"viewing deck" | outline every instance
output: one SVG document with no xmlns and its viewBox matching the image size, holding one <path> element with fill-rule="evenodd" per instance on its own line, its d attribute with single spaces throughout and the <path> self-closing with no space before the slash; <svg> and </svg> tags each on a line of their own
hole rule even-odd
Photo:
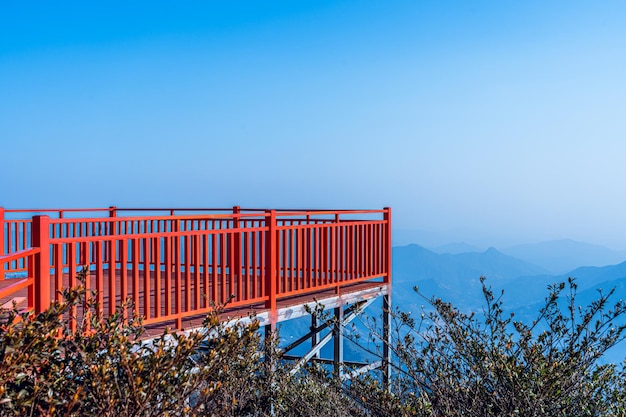
<svg viewBox="0 0 626 417">
<path fill-rule="evenodd" d="M 47 308 L 53 300 L 60 300 L 63 289 L 78 285 L 79 272 L 84 269 L 88 272 L 84 287 L 95 292 L 100 311 L 105 315 L 113 314 L 128 298 L 147 328 L 182 330 L 199 326 L 204 316 L 216 306 L 226 305 L 224 314 L 232 318 L 254 312 L 271 327 L 279 321 L 303 315 L 303 305 L 324 300 L 333 308 L 391 293 L 391 210 L 274 210 L 233 208 L 229 209 L 132 209 L 111 207 L 99 209 L 10 210 L 0 208 L 0 306 L 10 307 L 14 301 L 23 309 L 38 312 Z M 75 319 L 69 319 L 72 327 L 76 326 Z"/>
</svg>

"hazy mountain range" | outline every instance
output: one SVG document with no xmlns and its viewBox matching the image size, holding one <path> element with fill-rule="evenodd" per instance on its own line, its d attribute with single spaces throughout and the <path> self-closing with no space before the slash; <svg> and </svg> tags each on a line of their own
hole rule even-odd
<svg viewBox="0 0 626 417">
<path fill-rule="evenodd" d="M 424 295 L 435 295 L 466 306 L 474 305 L 475 290 L 480 290 L 479 279 L 484 274 L 489 285 L 509 293 L 507 302 L 513 306 L 517 306 L 539 301 L 546 293 L 547 286 L 552 283 L 566 281 L 568 277 L 576 278 L 580 291 L 595 288 L 602 283 L 609 283 L 626 277 L 626 255 L 618 259 L 619 252 L 593 245 L 564 240 L 539 244 L 534 247 L 530 245 L 518 246 L 500 251 L 494 247 L 481 252 L 439 253 L 416 244 L 393 247 L 393 274 L 394 290 L 401 299 L 407 295 L 405 290 L 416 285 L 424 289 Z M 582 264 L 564 273 L 554 273 L 548 267 L 552 259 L 560 259 L 572 263 L 575 257 L 565 254 L 563 246 L 569 246 L 579 250 L 585 247 L 592 247 L 596 251 L 589 254 L 577 253 L 578 259 L 597 264 L 603 259 L 618 261 L 601 267 Z M 539 254 L 537 247 L 555 248 L 554 253 L 547 250 L 539 257 L 548 262 L 536 263 L 528 261 L 532 254 Z M 511 256 L 510 252 L 516 251 L 526 254 L 522 257 Z M 429 290 L 433 294 L 426 294 Z"/>
<path fill-rule="evenodd" d="M 618 251 L 602 246 L 566 239 L 503 247 L 499 250 L 503 253 L 539 266 L 554 274 L 563 274 L 581 266 L 602 266 L 616 264 L 626 260 L 626 251 Z M 456 242 L 428 248 L 436 253 L 443 254 L 447 253 L 452 254 L 482 252 L 480 247 L 462 242 Z"/>
<path fill-rule="evenodd" d="M 542 275 L 549 273 L 544 268 L 504 254 L 494 248 L 490 248 L 483 252 L 472 252 L 456 254 L 445 253 L 441 255 L 415 244 L 393 248 L 393 280 L 394 296 L 401 303 L 405 297 L 414 298 L 411 289 L 416 285 L 420 288 L 422 293 L 428 296 L 435 295 L 460 305 L 471 307 L 476 306 L 476 294 L 480 294 L 480 287 L 479 278 L 483 275 L 489 278 L 490 282 L 502 284 L 520 276 Z"/>
<path fill-rule="evenodd" d="M 626 299 L 626 255 L 602 247 L 569 240 L 563 240 L 531 245 L 521 245 L 499 250 L 492 248 L 486 250 L 455 253 L 454 249 L 468 248 L 472 246 L 457 243 L 436 248 L 440 253 L 415 244 L 393 247 L 393 304 L 403 310 L 419 313 L 425 301 L 412 291 L 416 285 L 423 296 L 440 298 L 453 304 L 463 310 L 481 311 L 484 302 L 479 279 L 483 274 L 487 279 L 487 284 L 498 294 L 504 290 L 503 299 L 505 310 L 515 313 L 515 318 L 526 322 L 534 320 L 548 293 L 547 287 L 552 284 L 566 281 L 570 277 L 575 278 L 578 286 L 577 304 L 585 306 L 598 297 L 598 291 L 608 292 L 612 288 L 617 288 L 612 300 Z M 613 361 L 623 359 L 625 354 L 614 351 L 608 358 Z M 580 262 L 567 272 L 562 272 L 563 266 L 574 265 L 576 258 Z M 556 270 L 562 273 L 552 273 Z"/>
</svg>

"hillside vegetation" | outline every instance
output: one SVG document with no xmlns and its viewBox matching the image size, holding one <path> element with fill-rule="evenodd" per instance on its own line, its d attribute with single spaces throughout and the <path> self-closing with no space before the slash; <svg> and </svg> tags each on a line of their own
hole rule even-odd
<svg viewBox="0 0 626 417">
<path fill-rule="evenodd" d="M 575 280 L 552 286 L 534 321 L 523 324 L 503 311 L 501 298 L 494 295 L 481 278 L 484 301 L 483 314 L 464 313 L 442 300 L 423 297 L 424 309 L 418 316 L 395 309 L 392 347 L 394 371 L 390 386 L 385 386 L 377 372 L 352 380 L 342 380 L 330 370 L 313 364 L 291 376 L 291 365 L 281 359 L 275 338 L 263 338 L 256 322 L 228 326 L 219 322 L 219 311 L 206 317 L 203 330 L 186 335 L 165 333 L 148 344 L 138 341 L 143 332 L 140 319 L 126 315 L 128 308 L 109 318 L 100 318 L 89 296 L 86 307 L 94 313 L 80 320 L 77 332 L 71 332 L 62 317 L 72 312 L 72 306 L 85 301 L 84 288 L 65 291 L 65 302 L 54 304 L 48 311 L 35 315 L 10 310 L 0 312 L 0 416 L 427 416 L 624 416 L 626 405 L 626 375 L 622 366 L 597 362 L 606 351 L 624 338 L 625 325 L 615 325 L 626 311 L 623 300 L 610 305 L 611 292 L 600 294 L 585 308 L 577 308 Z M 380 346 L 379 321 L 372 317 L 363 319 L 369 324 L 369 336 L 362 340 L 350 332 L 346 335 L 375 353 Z"/>
</svg>

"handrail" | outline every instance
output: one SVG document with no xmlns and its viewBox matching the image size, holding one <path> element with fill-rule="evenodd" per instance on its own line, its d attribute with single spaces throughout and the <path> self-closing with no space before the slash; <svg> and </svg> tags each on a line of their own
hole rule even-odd
<svg viewBox="0 0 626 417">
<path fill-rule="evenodd" d="M 4 255 L 0 255 L 0 263 L 6 263 L 26 257 L 31 256 L 37 254 L 41 252 L 41 248 L 36 247 L 32 248 L 24 249 L 19 251 Z"/>
<path fill-rule="evenodd" d="M 29 287 L 34 283 L 34 279 L 32 277 L 28 277 L 20 280 L 15 280 L 16 282 L 7 287 L 0 289 L 0 299 L 11 296 L 21 290 Z"/>
<path fill-rule="evenodd" d="M 18 295 L 24 295 L 23 299 L 27 299 L 28 303 L 25 309 L 27 311 L 33 310 L 36 304 L 37 284 L 37 278 L 34 272 L 34 264 L 33 259 L 41 253 L 41 247 L 34 247 L 15 252 L 5 255 L 0 255 L 0 283 L 4 282 L 10 285 L 3 285 L 0 289 L 0 305 L 4 306 L 10 303 Z M 3 268 L 4 264 L 9 262 L 21 260 L 25 259 L 28 273 L 26 277 L 10 279 L 6 279 L 4 275 Z M 26 290 L 25 294 L 20 293 Z"/>
<path fill-rule="evenodd" d="M 157 211 L 178 212 L 182 211 L 187 212 L 230 212 L 232 215 L 232 208 L 198 208 L 176 207 L 149 208 L 121 207 L 112 206 L 105 208 L 66 208 L 44 209 L 4 209 L 5 213 L 72 213 L 109 212 L 113 211 L 120 212 L 124 211 L 131 212 L 135 211 L 140 212 L 153 212 Z M 343 214 L 375 214 L 384 213 L 384 210 L 370 209 L 357 210 L 351 209 L 297 209 L 291 208 L 275 209 L 253 208 L 240 208 L 240 214 L 243 215 L 241 212 L 254 212 L 257 214 L 262 214 L 272 210 L 277 212 L 277 215 L 286 216 L 309 213 L 315 215 L 334 214 L 338 213 Z"/>
<path fill-rule="evenodd" d="M 112 222 L 135 221 L 144 221 L 194 220 L 228 219 L 232 219 L 234 216 L 243 217 L 265 217 L 265 214 L 238 214 L 234 215 L 232 214 L 207 214 L 185 215 L 163 216 L 147 216 L 109 217 L 62 218 L 55 218 L 50 220 L 57 224 L 87 222 Z"/>
<path fill-rule="evenodd" d="M 62 209 L 5 209 L 5 212 L 22 213 L 41 213 L 62 212 L 87 212 L 106 211 L 110 211 L 110 208 L 66 208 Z"/>
<path fill-rule="evenodd" d="M 121 207 L 123 208 L 116 207 L 116 211 L 168 211 L 172 210 L 177 211 L 231 211 L 233 208 L 183 208 L 185 207 L 179 208 L 166 207 L 162 208 L 127 208 Z"/>
</svg>

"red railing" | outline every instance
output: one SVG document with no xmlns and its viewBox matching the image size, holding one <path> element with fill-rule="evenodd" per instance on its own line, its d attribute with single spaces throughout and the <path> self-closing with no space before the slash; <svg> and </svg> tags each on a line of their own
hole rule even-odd
<svg viewBox="0 0 626 417">
<path fill-rule="evenodd" d="M 24 261 L 30 266 L 25 277 L 14 279 L 6 286 L 0 287 L 0 308 L 5 308 L 9 309 L 13 307 L 13 301 L 17 304 L 21 304 L 21 300 L 26 300 L 27 304 L 23 310 L 32 311 L 35 307 L 34 302 L 36 298 L 35 290 L 36 288 L 36 282 L 34 270 L 34 257 L 41 252 L 39 248 L 32 248 L 13 253 L 9 255 L 0 255 L 0 265 L 7 263 L 16 262 L 23 260 L 30 260 L 30 262 Z M 24 297 L 15 297 L 13 295 L 23 293 Z M 4 279 L 3 275 L 0 281 Z"/>
<path fill-rule="evenodd" d="M 13 282 L 9 288 L 21 290 L 28 287 L 28 303 L 36 312 L 46 308 L 54 298 L 59 299 L 64 288 L 77 286 L 80 269 L 87 268 L 89 273 L 84 285 L 95 292 L 101 312 L 111 315 L 129 297 L 136 312 L 144 317 L 146 324 L 173 322 L 180 330 L 184 318 L 203 314 L 226 302 L 231 307 L 260 306 L 275 314 L 278 301 L 284 298 L 333 289 L 337 292 L 347 285 L 373 280 L 389 283 L 391 278 L 391 210 L 306 210 L 214 209 L 123 209 L 111 207 L 106 209 L 45 211 L 56 216 L 37 215 L 29 219 L 5 218 L 20 215 L 25 211 L 0 209 L 0 256 L 0 281 Z M 10 290 L 1 286 L 0 301 L 9 296 Z M 93 212 L 100 212 L 101 217 L 93 217 Z"/>
</svg>

